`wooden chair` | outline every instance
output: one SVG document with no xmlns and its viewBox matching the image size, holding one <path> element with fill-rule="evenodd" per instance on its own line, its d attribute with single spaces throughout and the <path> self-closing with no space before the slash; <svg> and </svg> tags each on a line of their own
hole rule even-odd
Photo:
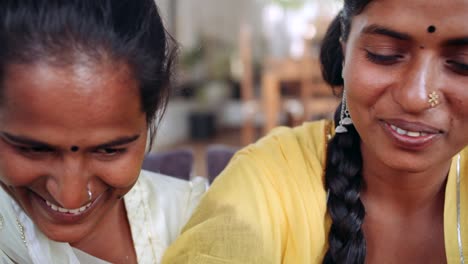
<svg viewBox="0 0 468 264">
<path fill-rule="evenodd" d="M 304 114 L 300 122 L 328 117 L 332 118 L 334 112 L 340 102 L 340 99 L 334 95 L 331 87 L 323 80 L 321 72 L 321 65 L 318 58 L 304 57 L 303 66 L 304 64 L 302 82 L 303 87 L 301 90 L 301 101 L 304 108 Z"/>
<path fill-rule="evenodd" d="M 257 101 L 255 98 L 254 88 L 253 73 L 252 46 L 252 39 L 250 27 L 245 24 L 241 26 L 239 37 L 239 47 L 242 69 L 242 76 L 240 84 L 240 91 L 242 103 L 242 108 L 243 122 L 241 128 L 241 144 L 246 145 L 252 143 L 256 138 L 256 132 L 255 119 L 259 109 Z"/>
<path fill-rule="evenodd" d="M 262 89 L 263 111 L 265 115 L 264 135 L 273 128 L 278 125 L 278 115 L 283 107 L 282 102 L 284 99 L 281 94 L 281 83 L 294 81 L 299 83 L 299 96 L 293 99 L 293 103 L 289 103 L 293 113 L 293 125 L 298 125 L 304 121 L 309 120 L 314 116 L 326 116 L 332 114 L 339 103 L 339 99 L 334 96 L 331 89 L 323 80 L 321 76 L 321 67 L 318 59 L 312 56 L 306 56 L 295 60 L 290 58 L 278 60 L 271 60 L 267 61 L 262 77 Z"/>
<path fill-rule="evenodd" d="M 302 58 L 296 59 L 289 58 L 281 59 L 266 59 L 263 65 L 263 70 L 261 80 L 261 101 L 255 99 L 253 82 L 251 33 L 248 27 L 245 26 L 240 29 L 239 43 L 243 73 L 241 81 L 241 96 L 243 104 L 243 112 L 244 120 L 241 130 L 241 144 L 246 145 L 253 142 L 256 138 L 255 117 L 260 111 L 264 116 L 263 134 L 267 133 L 273 128 L 278 125 L 279 114 L 283 111 L 289 113 L 292 118 L 292 125 L 297 125 L 312 118 L 331 116 L 339 103 L 339 99 L 334 96 L 331 89 L 323 80 L 321 74 L 321 66 L 318 59 L 313 54 L 310 50 L 306 49 Z M 284 98 L 281 94 L 281 82 L 295 82 L 299 83 L 299 95 L 293 98 Z M 306 46 L 312 45 L 306 41 Z"/>
</svg>

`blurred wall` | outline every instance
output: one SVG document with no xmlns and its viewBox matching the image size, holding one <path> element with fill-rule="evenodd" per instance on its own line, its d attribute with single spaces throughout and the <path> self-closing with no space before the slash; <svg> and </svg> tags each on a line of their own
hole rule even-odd
<svg viewBox="0 0 468 264">
<path fill-rule="evenodd" d="M 255 36 L 261 34 L 261 5 L 263 0 L 156 0 L 164 20 L 169 24 L 171 20 L 171 1 L 176 1 L 176 11 L 175 26 L 176 38 L 184 48 L 190 48 L 197 44 L 199 35 L 213 36 L 222 40 L 228 43 L 238 43 L 239 26 L 243 23 L 248 23 L 253 25 L 253 30 Z"/>
</svg>

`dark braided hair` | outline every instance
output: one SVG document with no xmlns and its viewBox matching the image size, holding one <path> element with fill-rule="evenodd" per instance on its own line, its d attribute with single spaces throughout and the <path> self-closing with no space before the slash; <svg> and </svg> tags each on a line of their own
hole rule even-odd
<svg viewBox="0 0 468 264">
<path fill-rule="evenodd" d="M 347 133 L 336 134 L 329 143 L 327 151 L 327 160 L 325 174 L 325 187 L 329 192 L 327 208 L 332 221 L 328 237 L 329 247 L 322 263 L 329 264 L 338 263 L 361 264 L 365 263 L 366 249 L 366 243 L 362 229 L 365 213 L 365 209 L 360 197 L 360 192 L 364 183 L 362 176 L 362 158 L 360 148 L 360 137 L 353 125 L 349 125 Z M 344 82 L 341 76 L 343 62 L 344 58 L 340 40 L 346 41 L 351 27 L 351 21 L 354 16 L 360 13 L 371 0 L 345 0 L 343 9 L 333 21 L 328 29 L 323 42 L 320 57 L 324 79 L 333 87 L 342 87 Z M 338 123 L 340 116 L 341 104 L 335 114 L 335 122 Z"/>
</svg>

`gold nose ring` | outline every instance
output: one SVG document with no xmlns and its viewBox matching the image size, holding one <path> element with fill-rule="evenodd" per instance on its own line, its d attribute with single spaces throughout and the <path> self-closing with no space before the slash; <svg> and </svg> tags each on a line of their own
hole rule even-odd
<svg viewBox="0 0 468 264">
<path fill-rule="evenodd" d="M 428 95 L 428 102 L 432 108 L 433 108 L 439 104 L 439 95 L 434 91 L 432 92 Z"/>
</svg>

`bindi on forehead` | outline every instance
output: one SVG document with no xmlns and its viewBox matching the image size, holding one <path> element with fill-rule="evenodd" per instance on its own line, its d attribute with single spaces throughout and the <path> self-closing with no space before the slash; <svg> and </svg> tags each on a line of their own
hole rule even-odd
<svg viewBox="0 0 468 264">
<path fill-rule="evenodd" d="M 71 146 L 70 149 L 72 152 L 76 152 L 79 151 L 79 147 L 77 146 Z"/>
<path fill-rule="evenodd" d="M 430 33 L 435 33 L 437 29 L 434 25 L 431 25 L 427 27 L 427 32 Z"/>
<path fill-rule="evenodd" d="M 431 34 L 436 32 L 437 28 L 433 25 L 429 25 L 427 28 L 427 32 Z M 422 45 L 418 47 L 421 49 L 425 49 L 425 47 L 426 46 Z"/>
</svg>

